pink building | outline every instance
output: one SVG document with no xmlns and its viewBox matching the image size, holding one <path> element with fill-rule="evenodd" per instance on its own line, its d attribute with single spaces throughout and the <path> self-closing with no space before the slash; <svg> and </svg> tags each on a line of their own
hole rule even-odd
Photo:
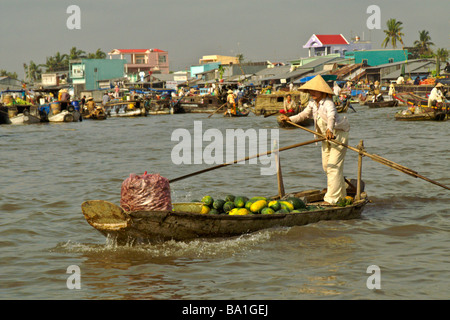
<svg viewBox="0 0 450 320">
<path fill-rule="evenodd" d="M 126 59 L 127 63 L 125 66 L 125 72 L 129 74 L 138 73 L 142 71 L 148 73 L 148 72 L 165 74 L 169 74 L 169 61 L 168 52 L 158 49 L 115 49 L 108 53 L 108 54 L 112 60 L 114 56 L 118 56 L 122 59 Z"/>
</svg>

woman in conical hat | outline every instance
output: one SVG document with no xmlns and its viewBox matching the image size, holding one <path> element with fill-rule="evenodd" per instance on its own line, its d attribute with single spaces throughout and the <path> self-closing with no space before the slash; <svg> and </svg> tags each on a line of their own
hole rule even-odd
<svg viewBox="0 0 450 320">
<path fill-rule="evenodd" d="M 348 144 L 349 131 L 350 127 L 347 118 L 339 115 L 333 102 L 332 97 L 334 92 L 320 75 L 317 76 L 305 83 L 299 90 L 309 92 L 311 98 L 306 108 L 298 114 L 290 117 L 284 115 L 280 116 L 280 120 L 290 121 L 295 123 L 299 123 L 309 118 L 313 118 L 316 131 L 326 136 L 327 140 L 322 141 L 322 161 L 323 169 L 327 175 L 327 192 L 324 197 L 325 202 L 333 205 L 346 196 L 346 186 L 343 171 L 346 148 L 329 141 L 334 139 L 344 144 Z"/>
</svg>

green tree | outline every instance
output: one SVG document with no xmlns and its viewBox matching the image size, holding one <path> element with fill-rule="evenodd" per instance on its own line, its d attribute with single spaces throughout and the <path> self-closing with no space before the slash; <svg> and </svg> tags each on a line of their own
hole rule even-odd
<svg viewBox="0 0 450 320">
<path fill-rule="evenodd" d="M 105 54 L 107 53 L 103 52 L 100 48 L 94 53 L 89 53 L 87 57 L 89 59 L 105 59 L 107 55 Z"/>
<path fill-rule="evenodd" d="M 446 62 L 448 58 L 449 54 L 448 50 L 447 50 L 443 48 L 438 48 L 435 55 L 436 59 L 436 75 L 439 76 L 440 74 L 440 62 Z"/>
<path fill-rule="evenodd" d="M 45 66 L 47 70 L 46 69 L 47 72 L 52 71 L 62 71 L 67 70 L 69 66 L 68 59 L 68 55 L 66 54 L 62 54 L 58 51 L 54 56 L 46 58 L 46 62 Z"/>
<path fill-rule="evenodd" d="M 431 38 L 428 31 L 424 30 L 420 31 L 419 32 L 419 40 L 414 41 L 414 46 L 418 48 L 419 52 L 420 55 L 427 54 L 429 54 L 431 51 L 430 47 L 435 44 L 431 41 Z"/>
<path fill-rule="evenodd" d="M 87 57 L 86 56 L 86 52 L 82 50 L 78 50 L 76 47 L 72 47 L 69 52 L 68 57 L 69 60 L 73 60 L 83 58 Z"/>
<path fill-rule="evenodd" d="M 12 73 L 2 69 L 0 69 L 0 76 L 5 76 L 9 77 L 13 79 L 18 79 L 18 76 L 16 72 Z"/>
<path fill-rule="evenodd" d="M 28 65 L 25 63 L 23 64 L 25 72 L 25 76 L 26 80 L 28 80 L 32 82 L 34 82 L 40 79 L 42 74 L 42 70 L 39 68 L 44 67 L 46 66 L 44 65 L 34 63 L 36 62 L 30 61 L 29 65 Z"/>
<path fill-rule="evenodd" d="M 397 41 L 399 41 L 404 47 L 403 39 L 404 33 L 401 32 L 403 28 L 402 26 L 402 22 L 392 18 L 387 21 L 387 30 L 384 30 L 385 35 L 386 33 L 386 38 L 383 40 L 382 45 L 385 49 L 389 43 L 391 43 L 393 48 L 397 48 Z"/>
</svg>

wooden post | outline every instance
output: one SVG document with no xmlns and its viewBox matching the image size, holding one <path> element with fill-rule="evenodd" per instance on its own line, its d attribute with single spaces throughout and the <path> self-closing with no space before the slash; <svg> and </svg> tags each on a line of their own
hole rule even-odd
<svg viewBox="0 0 450 320">
<path fill-rule="evenodd" d="M 284 185 L 282 177 L 281 166 L 279 156 L 279 152 L 277 144 L 277 141 L 275 141 L 274 144 L 275 154 L 275 158 L 277 170 L 277 176 L 278 190 L 278 194 L 280 198 L 281 199 L 285 194 Z"/>
<path fill-rule="evenodd" d="M 364 150 L 363 140 L 360 140 L 360 142 L 358 146 L 359 151 L 358 160 L 358 164 L 357 183 L 357 189 L 355 197 L 355 200 L 360 200 L 361 198 L 361 185 L 362 165 L 362 159 L 363 155 L 362 153 Z"/>
</svg>

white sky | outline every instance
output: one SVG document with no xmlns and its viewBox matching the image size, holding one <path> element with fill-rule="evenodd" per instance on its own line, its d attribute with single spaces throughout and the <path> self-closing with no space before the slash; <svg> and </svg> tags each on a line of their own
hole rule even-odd
<svg viewBox="0 0 450 320">
<path fill-rule="evenodd" d="M 0 69 L 18 73 L 19 78 L 23 78 L 23 63 L 35 62 L 44 64 L 47 56 L 53 56 L 56 52 L 67 53 L 74 46 L 87 52 L 94 52 L 99 48 L 106 53 L 115 48 L 156 48 L 168 51 L 171 71 L 183 70 L 197 63 L 202 56 L 212 54 L 230 55 L 243 54 L 246 61 L 285 61 L 307 56 L 307 50 L 302 48 L 312 34 L 343 34 L 348 40 L 357 34 L 372 42 L 372 49 L 381 48 L 387 19 L 394 18 L 403 22 L 404 41 L 406 46 L 411 46 L 418 38 L 420 30 L 427 30 L 436 46 L 432 47 L 450 49 L 450 0 L 383 0 L 379 1 L 355 0 L 158 0 L 0 0 Z M 78 5 L 81 11 L 81 30 L 69 30 L 66 23 L 70 16 L 66 11 L 69 5 Z M 381 29 L 368 30 L 367 21 L 371 15 L 366 12 L 369 5 L 379 5 L 381 12 Z"/>
</svg>

